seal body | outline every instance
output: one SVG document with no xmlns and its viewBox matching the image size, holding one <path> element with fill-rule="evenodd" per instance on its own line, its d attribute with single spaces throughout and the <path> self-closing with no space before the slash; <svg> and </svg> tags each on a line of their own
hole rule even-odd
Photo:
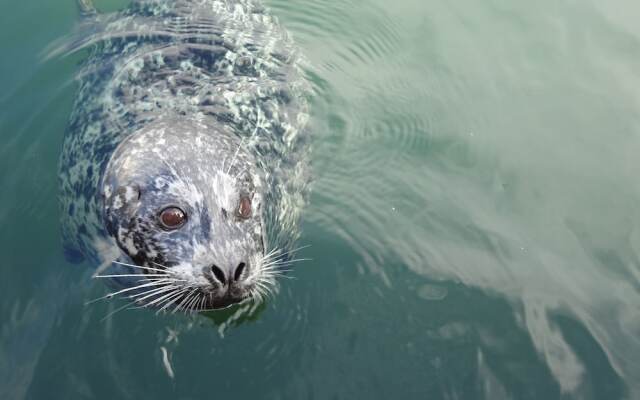
<svg viewBox="0 0 640 400">
<path fill-rule="evenodd" d="M 299 235 L 300 212 L 306 200 L 308 139 L 304 133 L 307 117 L 306 88 L 299 66 L 300 59 L 286 32 L 260 4 L 249 0 L 135 0 L 128 9 L 114 14 L 92 16 L 66 50 L 89 49 L 90 54 L 80 71 L 78 91 L 60 161 L 60 185 L 65 253 L 70 260 L 87 260 L 103 267 L 98 271 L 122 288 L 118 291 L 145 305 L 188 310 L 201 310 L 221 307 L 251 298 L 259 298 L 274 287 L 278 269 Z"/>
</svg>

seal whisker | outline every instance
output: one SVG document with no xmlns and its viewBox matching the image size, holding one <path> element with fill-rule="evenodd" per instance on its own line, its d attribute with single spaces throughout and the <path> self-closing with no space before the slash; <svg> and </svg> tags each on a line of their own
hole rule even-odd
<svg viewBox="0 0 640 400">
<path fill-rule="evenodd" d="M 166 287 L 143 293 L 147 295 L 134 300 L 135 302 L 143 304 L 134 308 L 136 309 L 143 308 L 147 308 L 153 304 L 151 303 L 145 303 L 144 300 L 151 297 L 157 296 L 161 296 L 165 294 L 169 294 L 174 292 L 179 287 L 176 286 Z"/>
<path fill-rule="evenodd" d="M 209 294 L 209 296 L 201 292 L 199 293 L 198 294 L 198 300 L 192 305 L 192 309 L 194 313 L 197 313 L 205 309 L 205 305 L 207 301 L 207 297 L 211 298 Z"/>
<path fill-rule="evenodd" d="M 258 267 L 250 276 L 251 277 L 259 276 L 259 275 L 273 272 L 277 273 L 283 269 L 279 267 L 284 267 L 288 265 L 283 265 L 273 262 L 275 263 L 270 263 L 265 265 L 261 265 L 259 269 Z"/>
<path fill-rule="evenodd" d="M 141 276 L 150 277 L 167 277 L 171 275 L 167 274 L 148 274 L 144 275 L 140 274 L 116 274 L 112 275 L 95 275 L 91 278 L 109 278 L 130 277 L 143 277 Z"/>
<path fill-rule="evenodd" d="M 272 268 L 268 269 L 262 270 L 260 275 L 271 278 L 276 278 L 281 276 L 285 276 L 286 273 L 290 271 L 290 270 Z"/>
<path fill-rule="evenodd" d="M 175 292 L 174 295 L 169 298 L 167 298 L 164 304 L 156 313 L 157 314 L 158 314 L 164 311 L 178 300 L 182 295 L 183 294 L 189 290 L 188 288 L 184 288 Z"/>
<path fill-rule="evenodd" d="M 304 261 L 312 261 L 312 259 L 306 258 L 302 259 L 296 259 L 285 261 L 273 261 L 266 264 L 263 264 L 262 267 L 264 269 L 271 268 L 275 266 L 285 266 Z"/>
<path fill-rule="evenodd" d="M 188 287 L 182 287 L 174 291 L 174 296 L 170 296 L 170 297 L 165 299 L 163 303 L 165 305 L 158 311 L 162 311 L 167 308 L 176 301 L 181 298 L 184 294 L 188 292 L 190 288 Z"/>
<path fill-rule="evenodd" d="M 162 305 L 166 299 L 174 296 L 176 292 L 176 288 L 171 288 L 171 290 L 170 290 L 165 293 L 160 293 L 161 296 L 156 298 L 149 302 L 142 304 L 142 308 L 156 307 L 160 307 L 161 303 Z"/>
<path fill-rule="evenodd" d="M 278 259 L 278 257 L 274 256 L 267 258 L 266 257 L 261 260 L 262 264 L 267 264 L 271 262 L 279 260 Z"/>
<path fill-rule="evenodd" d="M 124 309 L 129 307 L 138 302 L 142 300 L 140 299 L 136 299 L 128 303 L 114 311 L 110 313 L 101 320 L 101 322 L 120 311 L 124 310 Z M 141 307 L 131 307 L 131 309 L 142 308 L 146 307 L 148 305 L 145 305 Z M 129 298 L 137 297 L 134 294 L 133 296 L 129 296 Z M 155 291 L 158 289 L 151 289 L 151 291 Z M 149 292 L 150 291 L 147 291 L 142 294 L 145 294 Z M 158 293 L 154 293 L 154 295 L 156 294 Z"/>
<path fill-rule="evenodd" d="M 295 264 L 296 264 L 301 261 L 309 261 L 307 260 L 298 260 L 296 261 L 289 262 L 283 263 L 275 263 L 264 265 L 262 266 L 261 271 L 262 272 L 278 271 L 282 271 L 286 268 L 290 267 Z"/>
<path fill-rule="evenodd" d="M 285 267 L 289 267 L 299 262 L 304 261 L 311 261 L 311 259 L 294 259 L 296 260 L 284 261 L 275 261 L 262 265 L 260 269 L 260 273 L 268 273 L 272 272 L 279 273 L 291 271 L 289 269 L 285 269 Z"/>
<path fill-rule="evenodd" d="M 264 273 L 260 270 L 257 270 L 249 275 L 247 279 L 249 281 L 251 281 L 255 279 L 259 279 L 259 277 Z"/>
<path fill-rule="evenodd" d="M 140 303 L 146 298 L 155 296 L 160 295 L 168 290 L 172 290 L 176 288 L 174 285 L 169 287 L 164 287 L 153 289 L 148 290 L 142 293 L 133 295 L 128 297 L 129 299 L 133 299 L 133 301 L 129 303 L 125 306 L 115 311 L 117 312 L 127 307 L 130 307 L 129 309 L 136 309 L 147 308 L 150 304 L 144 304 L 141 306 L 131 307 L 134 304 Z M 147 295 L 138 299 L 134 297 L 145 295 Z"/>
<path fill-rule="evenodd" d="M 191 306 L 191 310 L 194 314 L 199 312 L 203 310 L 202 304 L 206 301 L 206 295 L 202 293 L 198 293 L 196 300 Z"/>
<path fill-rule="evenodd" d="M 282 265 L 304 261 L 313 261 L 313 259 L 311 258 L 293 258 L 295 259 L 284 260 L 286 261 L 281 261 L 280 264 Z"/>
<path fill-rule="evenodd" d="M 160 279 L 160 280 L 168 282 L 183 282 L 186 280 L 181 279 L 177 279 L 172 277 L 167 277 Z M 141 279 L 138 281 L 143 282 L 148 282 L 159 281 L 159 279 L 157 278 L 150 278 L 146 279 Z"/>
<path fill-rule="evenodd" d="M 294 276 L 293 276 L 286 275 L 286 273 L 292 271 L 290 270 L 286 270 L 281 273 L 274 273 L 267 276 L 269 276 L 274 278 L 275 279 L 280 279 L 280 278 L 293 280 L 298 279 Z"/>
<path fill-rule="evenodd" d="M 238 154 L 244 142 L 245 138 L 244 136 L 242 137 L 237 149 L 226 173 L 229 174 L 229 173 L 235 162 Z"/>
<path fill-rule="evenodd" d="M 195 301 L 191 304 L 190 305 L 191 311 L 194 313 L 200 312 L 204 307 L 203 306 L 206 302 L 207 296 L 206 294 L 198 290 Z"/>
<path fill-rule="evenodd" d="M 147 267 L 131 264 L 125 263 L 118 261 L 115 260 L 111 263 L 113 263 L 134 268 L 148 270 L 165 273 L 169 272 L 170 273 L 167 269 L 164 270 Z"/>
<path fill-rule="evenodd" d="M 253 287 L 250 291 L 250 298 L 256 303 L 261 303 L 261 297 L 258 291 L 254 288 Z"/>
<path fill-rule="evenodd" d="M 179 287 L 175 286 L 172 287 L 165 292 L 169 293 L 165 293 L 163 292 L 161 296 L 150 301 L 145 305 L 147 306 L 151 306 L 155 305 L 159 307 L 162 304 L 168 299 L 172 298 L 176 293 L 184 289 L 179 289 Z"/>
<path fill-rule="evenodd" d="M 259 280 L 255 282 L 256 288 L 262 293 L 264 292 L 267 296 L 270 291 L 269 287 L 262 281 Z"/>
<path fill-rule="evenodd" d="M 277 264 L 262 269 L 260 273 L 266 276 L 272 275 L 270 276 L 279 276 L 291 271 L 291 269 L 282 268 L 288 266 L 284 266 Z"/>
<path fill-rule="evenodd" d="M 270 267 L 270 268 L 262 270 L 260 274 L 266 277 L 278 277 L 282 275 L 285 275 L 285 273 L 291 270 L 286 270 L 273 267 Z"/>
<path fill-rule="evenodd" d="M 134 300 L 135 303 L 142 304 L 135 307 L 132 307 L 132 309 L 140 309 L 147 308 L 151 305 L 149 303 L 145 303 L 144 300 L 145 299 L 149 297 L 159 296 L 169 291 L 175 290 L 175 286 L 174 288 L 164 288 L 164 290 L 157 290 L 152 292 L 154 293 L 149 293 L 148 296 L 147 296 L 140 298 Z"/>
<path fill-rule="evenodd" d="M 163 156 L 162 154 L 158 153 L 157 154 L 158 158 L 167 166 L 172 174 L 181 182 L 182 182 L 186 189 L 190 186 L 182 177 L 175 168 L 171 165 L 169 163 Z"/>
<path fill-rule="evenodd" d="M 189 305 L 189 311 L 191 314 L 195 314 L 200 311 L 200 309 L 198 305 L 204 300 L 206 296 L 204 293 L 197 291 L 196 295 Z"/>
<path fill-rule="evenodd" d="M 188 312 L 194 313 L 195 309 L 193 308 L 195 303 L 197 303 L 200 299 L 200 294 L 198 290 L 194 290 L 193 297 L 186 305 L 185 308 L 187 309 L 184 311 L 190 311 Z"/>
<path fill-rule="evenodd" d="M 279 283 L 276 278 L 277 277 L 267 275 L 266 274 L 262 280 L 261 280 L 266 287 L 270 295 L 277 293 L 279 289 Z"/>
<path fill-rule="evenodd" d="M 278 255 L 267 260 L 270 261 L 277 261 L 286 262 L 303 260 L 305 261 L 309 260 L 313 260 L 310 258 L 306 258 L 290 259 L 286 259 L 284 258 L 288 255 L 292 255 L 295 253 L 290 253 L 292 254 L 282 254 Z"/>
<path fill-rule="evenodd" d="M 272 255 L 275 254 L 276 254 L 281 250 L 278 248 L 274 248 L 266 254 L 265 255 L 264 257 L 267 258 Z"/>
<path fill-rule="evenodd" d="M 177 304 L 172 313 L 174 313 L 179 309 L 183 309 L 181 310 L 186 311 L 186 305 L 188 301 L 192 298 L 194 292 L 192 288 L 191 292 L 188 292 L 183 298 L 181 302 Z"/>
<path fill-rule="evenodd" d="M 254 290 L 256 300 L 259 304 L 264 302 L 266 297 L 266 294 L 265 289 L 259 286 L 255 286 L 253 290 Z"/>
<path fill-rule="evenodd" d="M 256 287 L 260 294 L 261 300 L 261 301 L 265 301 L 266 300 L 268 296 L 270 291 L 268 287 L 265 285 L 261 283 L 262 284 L 256 285 Z"/>
<path fill-rule="evenodd" d="M 284 260 L 282 259 L 288 254 L 279 254 L 277 253 L 273 255 L 269 255 L 269 254 L 262 259 L 262 264 L 261 268 L 264 270 L 271 268 L 277 268 L 281 266 L 285 266 L 290 265 L 297 262 L 304 261 L 312 261 L 312 258 L 300 258 L 296 259 Z M 297 250 L 295 249 L 287 253 L 292 253 Z M 298 249 L 301 249 L 310 246 L 304 246 Z M 272 251 L 270 254 L 274 252 Z"/>
<path fill-rule="evenodd" d="M 186 311 L 186 306 L 192 297 L 197 291 L 194 287 L 190 287 L 191 291 L 187 293 L 179 304 L 178 302 L 172 313 L 172 314 L 176 312 L 177 310 L 181 309 L 185 311 Z"/>
<path fill-rule="evenodd" d="M 286 251 L 284 251 L 281 249 L 276 248 L 275 254 L 281 255 L 285 255 L 294 254 L 301 250 L 311 247 L 310 243 L 309 245 L 305 245 Z"/>
<path fill-rule="evenodd" d="M 111 317 L 118 312 L 121 311 L 135 303 L 136 302 L 130 302 L 119 308 L 109 313 L 104 317 L 102 318 L 100 322 L 104 322 L 106 320 Z"/>
<path fill-rule="evenodd" d="M 152 260 L 152 264 L 153 264 L 161 268 L 162 268 L 163 271 L 167 271 L 171 272 L 171 270 L 166 266 L 153 261 Z"/>
<path fill-rule="evenodd" d="M 129 296 L 129 298 L 134 298 L 139 296 L 143 296 L 136 299 L 138 301 L 142 301 L 147 299 L 148 298 L 160 295 L 167 292 L 174 290 L 178 287 L 173 285 L 169 285 L 163 287 L 150 290 L 140 294 Z"/>
<path fill-rule="evenodd" d="M 198 298 L 198 289 L 194 288 L 191 293 L 187 296 L 184 302 L 181 306 L 183 310 L 187 312 L 191 310 L 191 306 L 195 300 L 196 301 Z"/>
<path fill-rule="evenodd" d="M 179 300 L 180 300 L 184 299 L 186 295 L 185 293 L 189 294 L 189 290 L 188 288 L 182 292 L 178 295 L 172 300 L 166 304 L 166 305 L 156 312 L 157 313 L 164 311 L 165 312 L 169 312 L 169 307 L 170 309 L 171 305 L 175 304 L 173 311 L 171 311 L 171 315 L 172 313 L 173 315 L 180 306 Z"/>
<path fill-rule="evenodd" d="M 274 249 L 270 251 L 261 258 L 264 260 L 266 260 L 276 256 L 278 256 L 281 251 L 282 250 L 278 248 L 274 248 Z"/>
<path fill-rule="evenodd" d="M 153 286 L 166 285 L 166 283 L 161 281 L 154 281 L 131 287 L 127 288 L 114 292 L 108 294 L 104 296 L 90 301 L 84 304 L 85 306 L 89 305 L 101 300 L 112 298 L 117 295 L 130 291 L 147 287 Z"/>
<path fill-rule="evenodd" d="M 213 310 L 216 308 L 214 307 L 208 308 L 207 306 L 207 302 L 206 298 L 203 297 L 203 299 L 200 305 L 200 309 L 203 310 Z M 213 295 L 211 294 L 209 294 L 209 301 L 212 302 L 213 302 Z"/>
</svg>

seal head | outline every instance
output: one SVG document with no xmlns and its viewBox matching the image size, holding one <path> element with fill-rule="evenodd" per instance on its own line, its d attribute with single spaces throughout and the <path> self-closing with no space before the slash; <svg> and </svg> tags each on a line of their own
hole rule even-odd
<svg viewBox="0 0 640 400">
<path fill-rule="evenodd" d="M 219 128 L 178 117 L 158 121 L 137 131 L 119 145 L 107 165 L 102 185 L 105 224 L 107 231 L 122 251 L 122 265 L 128 264 L 135 282 L 121 282 L 123 286 L 138 287 L 138 300 L 157 307 L 172 304 L 186 310 L 200 310 L 225 307 L 244 300 L 259 292 L 265 278 L 265 237 L 262 210 L 262 181 L 256 161 L 236 135 Z"/>
</svg>

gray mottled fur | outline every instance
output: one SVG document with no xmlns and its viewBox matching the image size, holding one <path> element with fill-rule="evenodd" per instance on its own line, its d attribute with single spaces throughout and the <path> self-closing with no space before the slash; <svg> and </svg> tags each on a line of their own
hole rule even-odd
<svg viewBox="0 0 640 400">
<path fill-rule="evenodd" d="M 114 14 L 93 16 L 83 23 L 79 33 L 58 50 L 67 52 L 87 48 L 90 53 L 79 74 L 79 86 L 60 162 L 61 199 L 65 250 L 73 259 L 82 256 L 98 264 L 117 260 L 131 262 L 131 255 L 122 249 L 126 240 L 120 242 L 105 213 L 118 191 L 130 185 L 142 185 L 146 194 L 148 185 L 163 179 L 174 185 L 181 179 L 192 185 L 194 194 L 213 197 L 199 205 L 205 208 L 215 207 L 219 188 L 202 189 L 214 180 L 228 179 L 215 174 L 231 165 L 228 155 L 235 156 L 233 170 L 225 171 L 235 177 L 234 190 L 242 191 L 243 185 L 255 186 L 260 205 L 258 227 L 243 225 L 244 232 L 261 230 L 262 253 L 274 248 L 289 249 L 299 235 L 298 226 L 307 186 L 306 168 L 307 142 L 304 127 L 307 120 L 304 81 L 301 77 L 298 56 L 286 32 L 260 4 L 247 0 L 149 0 L 133 2 L 126 10 Z M 227 228 L 215 216 L 212 231 L 217 236 L 241 237 L 229 221 Z M 123 147 L 133 153 L 122 157 L 135 158 L 139 148 L 139 166 L 122 168 L 122 160 L 113 155 Z M 172 150 L 161 146 L 163 133 L 173 142 L 183 142 Z M 211 242 L 204 246 L 209 253 L 223 252 Z M 166 236 L 157 236 L 152 242 L 168 247 Z M 203 242 L 189 242 L 193 237 L 186 237 L 183 249 Z M 120 280 L 124 286 L 135 284 L 135 280 Z M 122 267 L 111 266 L 112 271 L 121 272 Z M 213 254 L 213 262 L 225 257 Z M 196 257 L 191 253 L 174 257 Z M 153 254 L 153 245 L 144 249 Z M 207 148 L 209 142 L 213 148 L 208 155 Z M 148 182 L 135 182 L 145 177 Z"/>
</svg>

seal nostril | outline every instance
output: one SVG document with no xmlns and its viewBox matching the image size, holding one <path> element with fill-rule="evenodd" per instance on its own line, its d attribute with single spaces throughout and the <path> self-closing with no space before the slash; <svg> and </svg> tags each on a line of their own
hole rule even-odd
<svg viewBox="0 0 640 400">
<path fill-rule="evenodd" d="M 238 266 L 234 274 L 234 280 L 237 281 L 239 280 L 246 266 L 247 265 L 243 262 L 241 262 Z"/>
<path fill-rule="evenodd" d="M 214 276 L 224 285 L 226 282 L 225 274 L 224 273 L 220 268 L 215 265 L 211 265 L 211 270 Z"/>
</svg>

